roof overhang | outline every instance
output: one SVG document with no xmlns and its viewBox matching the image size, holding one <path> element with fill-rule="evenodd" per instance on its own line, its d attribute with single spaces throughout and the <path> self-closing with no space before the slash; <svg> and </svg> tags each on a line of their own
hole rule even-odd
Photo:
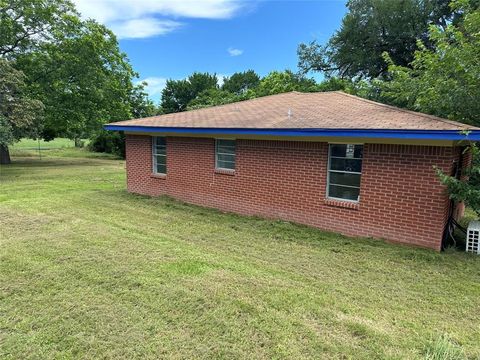
<svg viewBox="0 0 480 360">
<path fill-rule="evenodd" d="M 480 130 L 472 130 L 468 132 L 463 132 L 456 130 L 403 130 L 381 129 L 271 129 L 235 128 L 205 128 L 169 127 L 137 126 L 105 125 L 104 130 L 121 131 L 126 131 L 130 133 L 167 133 L 180 135 L 185 134 L 236 135 L 236 136 L 247 135 L 270 136 L 295 137 L 338 137 L 361 138 L 403 139 L 422 140 L 480 141 Z"/>
</svg>

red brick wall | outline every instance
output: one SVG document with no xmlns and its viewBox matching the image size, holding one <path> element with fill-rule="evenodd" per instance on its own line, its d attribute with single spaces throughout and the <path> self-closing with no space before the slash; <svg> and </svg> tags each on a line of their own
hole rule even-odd
<svg viewBox="0 0 480 360">
<path fill-rule="evenodd" d="M 127 181 L 128 191 L 153 196 L 166 194 L 187 202 L 237 213 L 289 220 L 352 236 L 367 236 L 432 248 L 439 250 L 447 214 L 448 199 L 435 174 L 434 164 L 449 172 L 458 153 L 453 148 L 443 147 L 372 144 L 365 144 L 361 184 L 360 203 L 357 205 L 326 200 L 326 190 L 328 143 L 255 140 L 237 140 L 235 175 L 215 172 L 214 139 L 169 137 L 167 141 L 167 176 L 163 178 L 152 176 L 151 137 L 127 135 Z"/>
</svg>

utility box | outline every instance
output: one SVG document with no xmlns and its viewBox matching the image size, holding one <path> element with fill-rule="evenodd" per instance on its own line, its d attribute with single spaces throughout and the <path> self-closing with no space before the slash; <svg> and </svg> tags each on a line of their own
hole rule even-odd
<svg viewBox="0 0 480 360">
<path fill-rule="evenodd" d="M 467 231 L 466 248 L 466 252 L 469 252 L 474 253 L 480 255 L 480 221 L 472 221 L 469 225 Z"/>
</svg>

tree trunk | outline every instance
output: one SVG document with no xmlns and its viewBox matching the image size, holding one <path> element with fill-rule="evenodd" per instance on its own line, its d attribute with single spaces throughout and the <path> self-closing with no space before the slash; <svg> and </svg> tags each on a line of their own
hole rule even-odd
<svg viewBox="0 0 480 360">
<path fill-rule="evenodd" d="M 8 146 L 2 145 L 0 145 L 0 164 L 10 164 L 11 162 L 10 155 L 9 151 Z"/>
</svg>

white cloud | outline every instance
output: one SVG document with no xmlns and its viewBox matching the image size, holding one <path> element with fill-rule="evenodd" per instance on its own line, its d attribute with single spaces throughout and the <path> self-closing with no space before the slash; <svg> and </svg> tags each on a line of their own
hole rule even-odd
<svg viewBox="0 0 480 360">
<path fill-rule="evenodd" d="M 148 94 L 150 98 L 154 99 L 158 99 L 161 95 L 162 90 L 165 88 L 167 79 L 166 78 L 158 77 L 148 77 L 137 82 L 138 83 L 146 82 L 147 84 L 145 90 Z"/>
<path fill-rule="evenodd" d="M 172 31 L 173 31 L 182 25 L 181 23 L 169 20 L 162 20 L 154 18 L 144 18 L 140 19 L 135 19 L 110 23 L 110 29 L 116 34 L 119 39 L 132 38 L 145 38 L 159 35 L 163 35 Z"/>
<path fill-rule="evenodd" d="M 109 27 L 121 38 L 133 38 L 148 37 L 165 34 L 178 28 L 182 23 L 171 19 L 186 18 L 227 19 L 235 15 L 243 6 L 238 0 L 119 0 L 73 0 L 83 18 L 92 18 Z"/>
<path fill-rule="evenodd" d="M 243 50 L 230 47 L 230 48 L 227 49 L 227 51 L 230 55 L 231 56 L 236 57 L 234 56 L 239 56 L 243 54 Z"/>
</svg>

